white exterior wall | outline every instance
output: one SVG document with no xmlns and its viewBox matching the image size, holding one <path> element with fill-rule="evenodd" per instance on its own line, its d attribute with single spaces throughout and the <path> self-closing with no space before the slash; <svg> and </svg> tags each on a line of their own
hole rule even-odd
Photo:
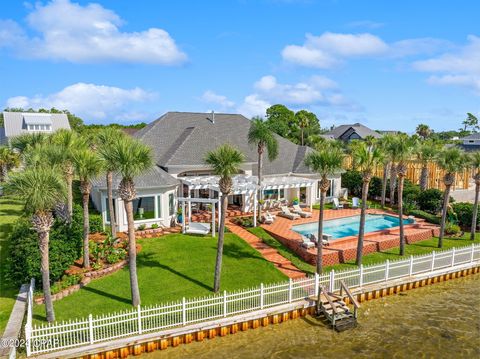
<svg viewBox="0 0 480 359">
<path fill-rule="evenodd" d="M 144 224 L 147 229 L 154 223 L 161 226 L 170 227 L 172 219 L 176 217 L 177 205 L 177 186 L 165 188 L 139 189 L 137 191 L 137 197 L 146 197 L 155 196 L 155 213 L 159 213 L 157 196 L 161 197 L 160 204 L 160 218 L 155 218 L 135 221 L 135 227 Z M 107 221 L 107 210 L 106 206 L 107 192 L 106 190 L 97 190 L 92 192 L 92 200 L 95 206 L 102 216 L 104 225 L 110 225 Z M 116 221 L 117 225 L 117 230 L 122 231 L 127 231 L 128 227 L 124 203 L 120 198 L 116 198 L 114 197 Z M 169 214 L 169 194 L 173 194 L 174 198 L 174 207 L 173 214 Z"/>
</svg>

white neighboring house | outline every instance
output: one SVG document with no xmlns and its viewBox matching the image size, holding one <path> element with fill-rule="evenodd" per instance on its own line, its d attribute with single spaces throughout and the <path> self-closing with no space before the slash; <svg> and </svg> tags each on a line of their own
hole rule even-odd
<svg viewBox="0 0 480 359">
<path fill-rule="evenodd" d="M 134 180 L 140 198 L 134 204 L 135 225 L 145 224 L 148 228 L 152 223 L 169 226 L 175 217 L 179 202 L 178 197 L 191 198 L 214 199 L 219 198 L 218 177 L 214 176 L 211 168 L 204 163 L 206 153 L 225 143 L 229 143 L 245 154 L 245 161 L 241 167 L 241 171 L 234 177 L 233 192 L 228 199 L 229 208 L 245 212 L 254 212 L 258 205 L 255 197 L 257 182 L 257 147 L 248 145 L 248 133 L 250 126 L 250 120 L 238 114 L 194 113 L 184 112 L 168 112 L 133 135 L 152 148 L 156 167 L 150 172 Z M 305 155 L 312 151 L 309 147 L 297 145 L 278 135 L 279 156 L 271 163 L 264 154 L 263 183 L 264 198 L 267 205 L 282 201 L 291 202 L 297 198 L 302 206 L 310 207 L 319 202 L 318 182 L 321 178 L 304 164 Z M 103 214 L 104 222 L 108 223 L 105 180 L 99 180 L 94 183 L 92 197 L 95 207 Z M 327 198 L 340 197 L 341 191 L 341 173 L 330 177 L 331 185 Z M 124 209 L 120 199 L 116 198 L 118 230 L 123 231 L 127 229 Z M 197 203 L 196 210 L 205 209 L 205 204 Z M 115 191 L 118 186 L 118 178 L 114 185 Z"/>
<path fill-rule="evenodd" d="M 460 139 L 461 141 L 460 148 L 461 148 L 467 152 L 480 151 L 480 133 L 474 133 Z"/>
<path fill-rule="evenodd" d="M 51 133 L 57 130 L 62 129 L 70 130 L 68 118 L 66 114 L 60 114 L 20 112 L 8 112 L 3 112 L 4 122 L 3 128 L 0 128 L 0 145 L 5 145 L 9 144 L 11 139 L 22 134 L 39 132 L 44 133 Z"/>
</svg>

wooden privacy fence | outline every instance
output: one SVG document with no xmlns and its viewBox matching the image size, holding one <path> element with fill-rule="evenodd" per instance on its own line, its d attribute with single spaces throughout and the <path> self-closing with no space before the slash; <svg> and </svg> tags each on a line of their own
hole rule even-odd
<svg viewBox="0 0 480 359">
<path fill-rule="evenodd" d="M 439 168 L 435 162 L 429 162 L 427 167 L 429 175 L 428 176 L 427 188 L 436 188 L 442 190 L 444 189 L 443 178 L 446 172 Z M 419 184 L 422 170 L 422 165 L 420 161 L 412 160 L 407 163 L 407 173 L 406 178 L 415 184 Z M 468 189 L 470 180 L 472 176 L 471 170 L 466 169 L 462 172 L 457 174 L 453 188 L 454 189 Z M 383 178 L 383 166 L 382 165 L 375 167 L 374 176 L 381 178 Z M 346 156 L 344 165 L 346 169 L 352 169 L 352 157 Z"/>
<path fill-rule="evenodd" d="M 78 346 L 85 346 L 122 337 L 163 330 L 168 328 L 185 326 L 193 323 L 206 322 L 216 319 L 264 309 L 300 301 L 317 294 L 320 286 L 326 287 L 332 292 L 340 289 L 342 280 L 350 288 L 361 287 L 365 285 L 382 282 L 423 273 L 433 272 L 437 270 L 480 261 L 480 243 L 471 246 L 428 254 L 369 266 L 361 266 L 357 269 L 336 272 L 332 270 L 329 274 L 317 275 L 313 277 L 286 281 L 282 283 L 267 285 L 262 284 L 258 287 L 199 298 L 181 300 L 154 306 L 142 306 L 117 313 L 94 316 L 90 315 L 86 318 L 41 325 L 32 325 L 32 306 L 33 285 L 29 293 L 27 319 L 25 327 L 27 356 Z"/>
</svg>

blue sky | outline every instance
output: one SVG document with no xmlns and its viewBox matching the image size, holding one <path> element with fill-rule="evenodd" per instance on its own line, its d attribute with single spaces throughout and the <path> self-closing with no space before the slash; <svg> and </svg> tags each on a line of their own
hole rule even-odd
<svg viewBox="0 0 480 359">
<path fill-rule="evenodd" d="M 269 104 L 282 103 L 294 109 L 308 109 L 316 113 L 323 127 L 345 123 L 361 122 L 375 129 L 397 129 L 412 132 L 418 123 L 426 123 L 436 130 L 458 129 L 467 112 L 480 113 L 480 34 L 478 24 L 480 3 L 476 1 L 316 1 L 312 0 L 162 1 L 82 1 L 54 0 L 37 2 L 10 1 L 3 3 L 0 18 L 0 106 L 11 106 L 68 108 L 89 123 L 151 121 L 167 111 L 195 111 L 240 112 L 247 116 L 262 115 Z"/>
</svg>

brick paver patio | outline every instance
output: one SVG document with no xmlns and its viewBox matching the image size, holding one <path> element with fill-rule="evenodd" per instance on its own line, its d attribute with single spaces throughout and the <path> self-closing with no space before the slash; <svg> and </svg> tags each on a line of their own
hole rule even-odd
<svg viewBox="0 0 480 359">
<path fill-rule="evenodd" d="M 306 261 L 312 264 L 316 263 L 316 248 L 306 249 L 301 246 L 302 240 L 301 235 L 292 230 L 292 226 L 307 223 L 318 222 L 319 211 L 314 209 L 312 218 L 301 218 L 293 221 L 282 217 L 277 217 L 273 224 L 261 226 L 283 244 L 293 250 Z M 357 236 L 351 236 L 331 241 L 330 245 L 323 247 L 323 261 L 324 265 L 331 265 L 344 262 L 356 258 Z M 399 246 L 399 227 L 365 234 L 363 249 L 363 255 Z M 415 218 L 415 224 L 404 225 L 404 230 L 406 243 L 411 243 L 431 238 L 433 236 L 438 236 L 439 230 L 438 226 L 427 223 L 423 219 Z M 361 214 L 359 209 L 341 209 L 339 210 L 325 210 L 324 217 L 325 220 L 352 216 Z M 379 210 L 368 210 L 368 214 L 384 214 L 397 215 L 394 213 Z"/>
</svg>

